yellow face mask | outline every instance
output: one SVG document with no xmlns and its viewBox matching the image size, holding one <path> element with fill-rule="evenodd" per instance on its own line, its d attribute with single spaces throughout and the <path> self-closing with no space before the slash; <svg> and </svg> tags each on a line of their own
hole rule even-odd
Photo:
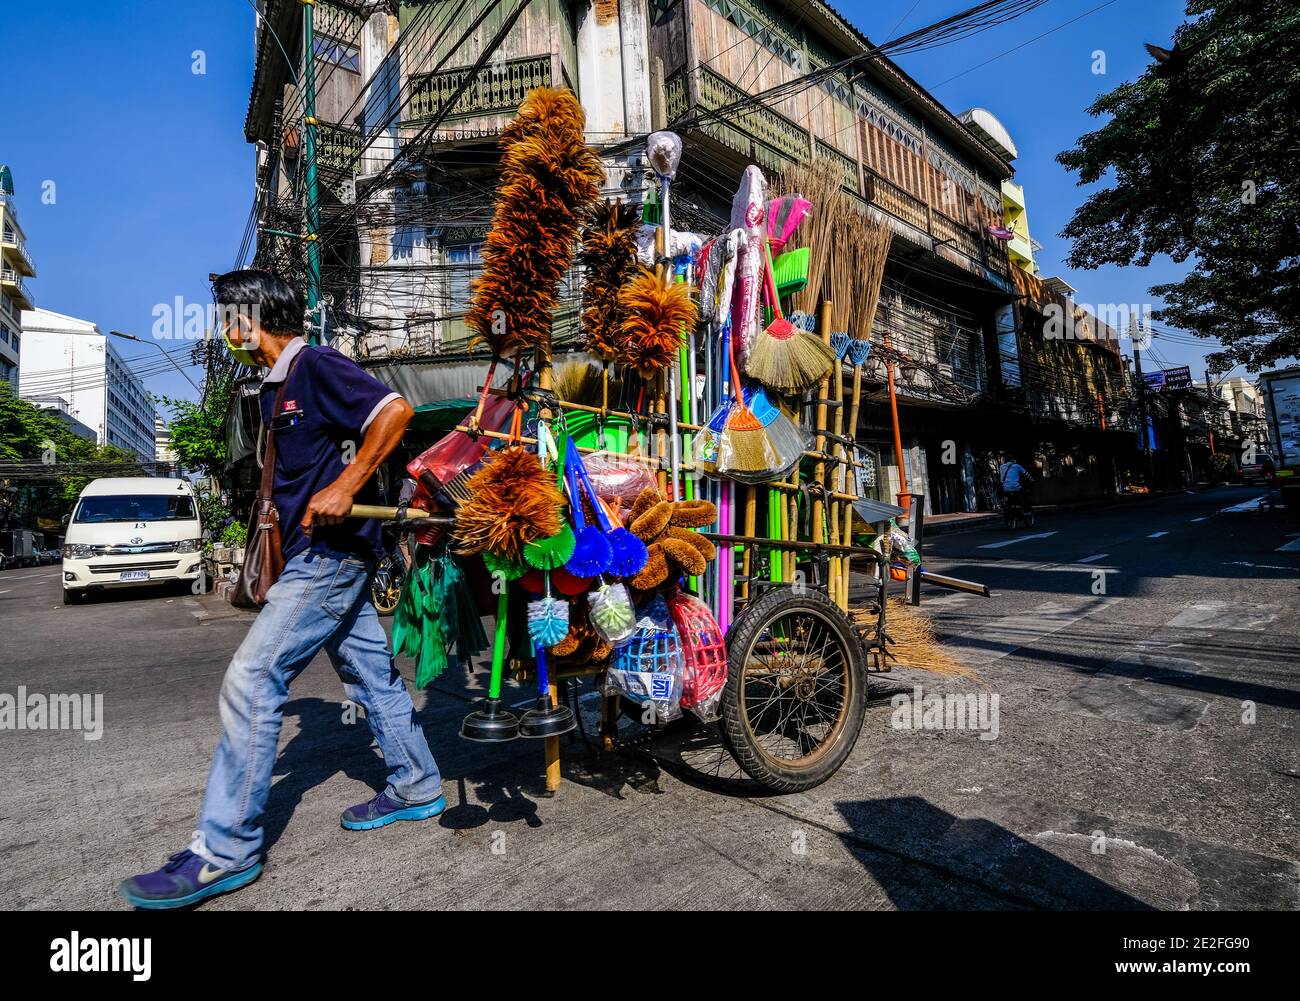
<svg viewBox="0 0 1300 1001">
<path fill-rule="evenodd" d="M 251 368 L 255 368 L 259 367 L 250 350 L 243 344 L 238 345 L 231 341 L 227 332 L 223 330 L 223 337 L 226 343 L 228 349 L 235 360 Z"/>
</svg>

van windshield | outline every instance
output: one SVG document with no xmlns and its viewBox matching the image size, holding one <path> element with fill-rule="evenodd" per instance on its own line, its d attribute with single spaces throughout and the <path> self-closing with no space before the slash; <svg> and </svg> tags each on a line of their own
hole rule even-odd
<svg viewBox="0 0 1300 1001">
<path fill-rule="evenodd" d="M 158 494 L 146 495 L 111 495 L 86 497 L 82 498 L 74 520 L 78 523 L 88 523 L 196 520 L 196 515 L 192 499 L 185 495 Z"/>
</svg>

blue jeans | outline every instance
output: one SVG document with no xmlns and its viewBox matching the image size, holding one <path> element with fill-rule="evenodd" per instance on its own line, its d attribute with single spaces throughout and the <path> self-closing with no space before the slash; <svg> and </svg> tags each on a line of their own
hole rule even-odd
<svg viewBox="0 0 1300 1001">
<path fill-rule="evenodd" d="M 223 733 L 211 766 L 198 828 L 191 849 L 218 867 L 239 870 L 257 862 L 264 839 L 260 819 L 267 802 L 289 684 L 323 648 L 327 652 L 350 700 L 362 707 L 389 770 L 388 796 L 402 803 L 424 803 L 441 795 L 441 778 L 400 673 L 396 668 L 369 593 L 373 564 L 334 550 L 317 548 L 291 557 L 227 669 L 219 699 Z"/>
</svg>

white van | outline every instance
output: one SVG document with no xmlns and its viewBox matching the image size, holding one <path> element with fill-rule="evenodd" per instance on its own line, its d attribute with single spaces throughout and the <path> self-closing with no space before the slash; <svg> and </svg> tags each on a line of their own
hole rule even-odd
<svg viewBox="0 0 1300 1001">
<path fill-rule="evenodd" d="M 191 582 L 199 576 L 203 542 L 197 503 L 189 481 L 173 478 L 119 477 L 95 479 L 83 489 L 69 518 L 63 548 L 63 592 L 65 605 L 72 603 L 93 590 L 172 582 Z"/>
</svg>

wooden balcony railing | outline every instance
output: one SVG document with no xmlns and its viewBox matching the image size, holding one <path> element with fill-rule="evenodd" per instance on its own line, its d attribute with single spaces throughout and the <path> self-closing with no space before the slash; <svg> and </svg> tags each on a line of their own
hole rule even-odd
<svg viewBox="0 0 1300 1001">
<path fill-rule="evenodd" d="M 513 113 L 532 89 L 552 85 L 551 56 L 546 55 L 508 61 L 482 69 L 452 106 L 445 118 L 449 120 Z M 412 92 L 409 104 L 408 120 L 415 123 L 434 117 L 451 98 L 470 72 L 470 68 L 458 68 L 412 78 Z"/>
</svg>

